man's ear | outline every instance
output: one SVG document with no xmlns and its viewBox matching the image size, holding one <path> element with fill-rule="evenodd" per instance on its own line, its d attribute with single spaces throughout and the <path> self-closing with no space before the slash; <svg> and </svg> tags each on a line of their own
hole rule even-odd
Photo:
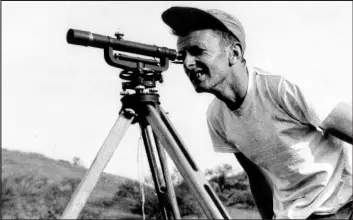
<svg viewBox="0 0 353 220">
<path fill-rule="evenodd" d="M 241 43 L 236 42 L 231 45 L 229 49 L 230 49 L 229 54 L 229 64 L 232 65 L 233 65 L 240 61 L 242 57 L 242 48 L 240 44 Z"/>
</svg>

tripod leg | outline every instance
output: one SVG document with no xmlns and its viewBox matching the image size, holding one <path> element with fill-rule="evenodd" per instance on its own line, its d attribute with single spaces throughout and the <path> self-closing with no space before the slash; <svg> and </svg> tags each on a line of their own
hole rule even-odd
<svg viewBox="0 0 353 220">
<path fill-rule="evenodd" d="M 151 135 L 151 133 L 148 128 L 149 128 L 146 123 L 142 121 L 140 124 L 141 131 L 144 143 L 149 164 L 151 171 L 152 177 L 155 185 L 155 189 L 159 202 L 159 207 L 160 205 L 161 212 L 163 219 L 168 219 L 167 206 L 166 208 L 165 197 L 165 192 L 160 189 L 162 189 L 161 184 L 163 181 L 161 176 L 159 172 L 158 171 L 157 165 L 152 146 Z"/>
<path fill-rule="evenodd" d="M 89 196 L 93 190 L 95 186 L 111 157 L 114 153 L 118 145 L 126 132 L 132 121 L 134 117 L 129 108 L 122 111 L 119 117 L 113 126 L 110 132 L 99 151 L 89 169 L 86 173 L 72 197 L 61 218 L 62 219 L 77 219 L 85 204 Z"/>
<path fill-rule="evenodd" d="M 158 154 L 160 158 L 161 167 L 163 172 L 164 178 L 166 184 L 167 192 L 170 204 L 171 205 L 174 216 L 174 219 L 181 219 L 180 213 L 175 194 L 174 189 L 170 176 L 169 172 L 168 167 L 167 161 L 164 149 L 163 149 L 158 140 L 158 139 L 154 132 L 154 137 Z"/>
<path fill-rule="evenodd" d="M 177 136 L 170 123 L 166 119 L 166 115 L 162 115 L 163 119 L 153 105 L 147 105 L 149 113 L 147 120 L 158 137 L 162 144 L 181 173 L 196 197 L 205 213 L 208 218 L 213 219 L 230 219 L 229 215 L 222 204 L 217 196 L 213 191 L 211 187 L 188 153 L 185 147 Z"/>
</svg>

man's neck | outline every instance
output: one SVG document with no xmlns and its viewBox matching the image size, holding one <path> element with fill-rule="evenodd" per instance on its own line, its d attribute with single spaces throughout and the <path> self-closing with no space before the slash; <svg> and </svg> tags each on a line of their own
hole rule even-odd
<svg viewBox="0 0 353 220">
<path fill-rule="evenodd" d="M 249 78 L 248 70 L 246 66 L 247 65 L 238 65 L 233 67 L 233 71 L 229 74 L 229 76 L 223 83 L 219 89 L 214 92 L 214 95 L 219 99 L 223 101 L 231 110 L 235 110 L 239 108 L 242 104 L 244 100 L 247 93 L 248 84 Z"/>
</svg>

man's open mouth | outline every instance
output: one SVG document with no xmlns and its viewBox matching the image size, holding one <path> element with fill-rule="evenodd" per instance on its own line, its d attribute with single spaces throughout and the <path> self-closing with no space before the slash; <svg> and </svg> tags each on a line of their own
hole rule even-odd
<svg viewBox="0 0 353 220">
<path fill-rule="evenodd" d="M 192 71 L 190 74 L 190 79 L 194 82 L 199 82 L 205 79 L 204 78 L 205 73 L 203 71 L 199 70 L 200 71 Z"/>
</svg>

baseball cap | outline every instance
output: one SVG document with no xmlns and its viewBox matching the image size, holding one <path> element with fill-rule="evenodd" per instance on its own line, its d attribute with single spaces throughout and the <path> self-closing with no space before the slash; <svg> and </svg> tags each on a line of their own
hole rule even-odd
<svg viewBox="0 0 353 220">
<path fill-rule="evenodd" d="M 178 6 L 176 7 L 172 7 L 168 9 L 162 13 L 162 20 L 178 35 L 184 36 L 190 32 L 190 31 L 206 29 L 213 29 L 230 32 L 232 34 L 237 38 L 241 45 L 244 53 L 246 47 L 245 38 L 245 32 L 243 27 L 240 21 L 233 16 L 223 11 L 216 9 L 202 10 L 197 8 L 189 7 L 182 7 Z"/>
</svg>

